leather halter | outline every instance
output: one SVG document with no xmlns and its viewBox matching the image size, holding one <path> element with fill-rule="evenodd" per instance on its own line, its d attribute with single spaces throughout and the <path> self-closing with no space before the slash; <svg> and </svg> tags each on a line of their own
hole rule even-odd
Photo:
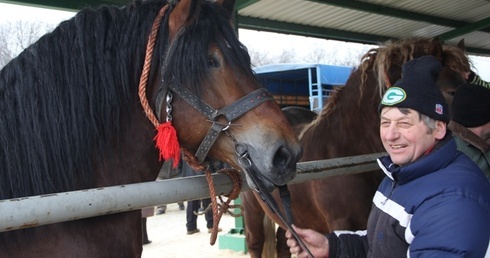
<svg viewBox="0 0 490 258">
<path fill-rule="evenodd" d="M 171 83 L 168 88 L 170 90 L 175 93 L 209 120 L 212 124 L 207 134 L 201 143 L 195 155 L 200 163 L 202 163 L 210 149 L 220 134 L 220 132 L 226 131 L 230 126 L 232 122 L 254 108 L 266 101 L 275 99 L 273 97 L 266 88 L 260 88 L 237 100 L 228 106 L 218 110 L 212 107 L 197 97 L 197 96 L 187 89 L 183 87 L 179 87 Z M 158 96 L 156 100 L 156 108 L 162 107 L 163 103 L 163 96 Z M 216 120 L 221 116 L 225 117 L 228 123 L 221 123 Z M 160 91 L 159 94 L 160 94 L 167 91 Z M 168 106 L 171 103 L 167 103 Z"/>
</svg>

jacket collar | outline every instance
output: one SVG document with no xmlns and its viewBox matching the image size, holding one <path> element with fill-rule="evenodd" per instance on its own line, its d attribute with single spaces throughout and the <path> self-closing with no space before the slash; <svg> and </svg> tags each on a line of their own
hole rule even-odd
<svg viewBox="0 0 490 258">
<path fill-rule="evenodd" d="M 440 142 L 436 144 L 435 149 L 431 152 L 408 164 L 401 166 L 394 164 L 389 156 L 385 156 L 378 159 L 378 164 L 385 174 L 392 180 L 399 184 L 403 184 L 423 176 L 437 171 L 445 167 L 454 159 L 457 154 L 456 144 L 449 131 Z"/>
</svg>

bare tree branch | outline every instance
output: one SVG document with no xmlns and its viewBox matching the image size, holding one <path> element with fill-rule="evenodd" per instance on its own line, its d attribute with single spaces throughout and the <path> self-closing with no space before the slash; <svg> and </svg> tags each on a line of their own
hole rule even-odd
<svg viewBox="0 0 490 258">
<path fill-rule="evenodd" d="M 4 66 L 9 62 L 21 52 L 36 41 L 44 34 L 53 28 L 44 23 L 35 22 L 17 21 L 13 22 L 8 22 L 0 25 L 0 68 Z"/>
</svg>

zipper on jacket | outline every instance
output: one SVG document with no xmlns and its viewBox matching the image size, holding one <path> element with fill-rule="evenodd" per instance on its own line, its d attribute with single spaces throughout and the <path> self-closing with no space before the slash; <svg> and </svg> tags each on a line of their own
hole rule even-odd
<svg viewBox="0 0 490 258">
<path fill-rule="evenodd" d="M 396 181 L 392 181 L 392 186 L 388 196 L 386 198 L 382 203 L 382 205 L 385 205 L 388 200 L 389 200 L 393 193 L 396 186 Z"/>
</svg>

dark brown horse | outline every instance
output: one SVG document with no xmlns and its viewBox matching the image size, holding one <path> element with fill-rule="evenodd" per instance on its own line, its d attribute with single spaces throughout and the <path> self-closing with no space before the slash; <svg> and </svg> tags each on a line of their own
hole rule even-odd
<svg viewBox="0 0 490 258">
<path fill-rule="evenodd" d="M 304 149 L 302 161 L 309 161 L 384 152 L 379 136 L 379 115 L 377 110 L 381 95 L 385 89 L 401 78 L 401 68 L 404 63 L 414 58 L 424 55 L 433 55 L 443 62 L 443 69 L 438 80 L 438 85 L 448 99 L 464 79 L 462 75 L 468 72 L 470 68 L 468 60 L 463 51 L 457 47 L 442 46 L 438 40 L 424 39 L 417 38 L 390 42 L 365 54 L 360 65 L 349 78 L 344 87 L 339 87 L 316 119 L 304 129 L 300 136 L 300 141 Z M 326 233 L 336 230 L 353 230 L 365 228 L 370 210 L 372 198 L 382 177 L 380 170 L 358 174 L 338 176 L 288 186 L 291 193 L 294 221 L 299 227 L 310 228 Z M 283 228 L 280 220 L 258 199 L 268 215 Z M 291 257 L 287 249 L 278 251 L 278 257 Z M 263 231 L 259 228 L 251 228 L 246 222 L 254 218 L 245 219 L 246 231 Z M 260 250 L 250 250 L 251 257 L 260 257 Z M 255 239 L 247 239 L 249 250 L 254 248 Z M 277 240 L 278 248 L 285 246 L 278 235 Z M 247 236 L 258 235 L 258 233 L 248 232 Z"/>
<path fill-rule="evenodd" d="M 301 155 L 301 148 L 296 136 L 278 106 L 255 79 L 246 49 L 238 40 L 233 26 L 234 0 L 204 1 L 183 0 L 167 5 L 165 1 L 153 1 L 139 1 L 123 8 L 107 6 L 83 10 L 29 47 L 0 71 L 0 200 L 155 180 L 163 162 L 153 140 L 156 133 L 155 126 L 168 121 L 173 123 L 181 147 L 195 153 L 211 126 L 225 129 L 228 122 L 232 122 L 228 130 L 230 137 L 220 133 L 207 155 L 238 167 L 235 151 L 235 141 L 247 147 L 252 162 L 269 186 L 285 184 L 295 176 L 295 165 Z M 128 212 L 0 233 L 0 257 L 140 257 L 142 252 L 141 211 Z M 146 92 L 139 87 L 144 63 L 147 74 Z M 150 53 L 147 42 L 154 42 L 153 58 L 145 58 L 145 53 Z M 149 112 L 142 107 L 144 100 L 148 101 Z M 148 119 L 153 113 L 158 118 L 155 123 Z M 241 110 L 236 103 L 247 107 L 246 111 Z"/>
</svg>

